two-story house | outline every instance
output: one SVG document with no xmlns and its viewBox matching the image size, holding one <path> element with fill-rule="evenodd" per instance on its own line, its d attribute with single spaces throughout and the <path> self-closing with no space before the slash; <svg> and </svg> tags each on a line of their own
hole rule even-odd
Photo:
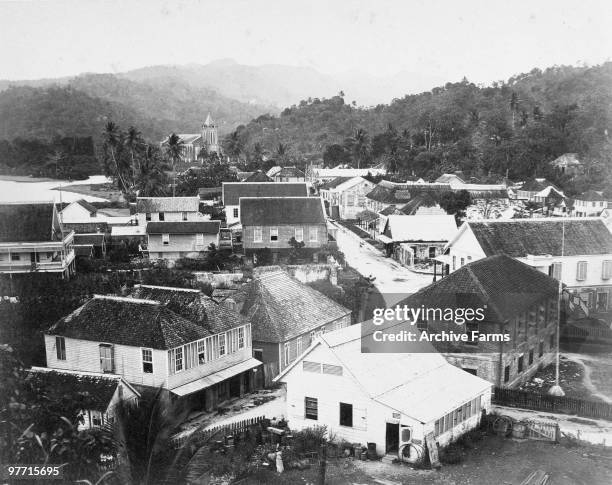
<svg viewBox="0 0 612 485">
<path fill-rule="evenodd" d="M 240 222 L 240 198 L 245 197 L 304 197 L 308 196 L 308 189 L 306 183 L 300 183 L 284 182 L 280 183 L 252 182 L 223 182 L 222 187 L 222 200 L 225 210 L 227 227 L 236 227 Z"/>
<path fill-rule="evenodd" d="M 237 292 L 231 298 L 236 301 L 242 315 L 248 318 L 252 326 L 254 356 L 265 363 L 266 378 L 273 377 L 289 365 L 313 342 L 316 335 L 335 329 L 351 325 L 351 312 L 318 291 L 290 276 L 284 271 L 272 268 L 270 271 L 260 272 Z"/>
<path fill-rule="evenodd" d="M 61 402 L 66 396 L 70 396 L 74 399 L 86 403 L 86 407 L 82 409 L 79 417 L 78 430 L 100 428 L 115 421 L 116 407 L 120 402 L 136 404 L 140 398 L 140 393 L 119 375 L 61 370 L 38 367 L 32 367 L 29 372 L 27 378 L 34 389 L 54 401 Z"/>
<path fill-rule="evenodd" d="M 291 239 L 305 243 L 302 252 L 311 256 L 316 260 L 319 249 L 328 244 L 328 237 L 326 221 L 322 200 L 318 197 L 284 197 L 246 198 L 242 197 L 240 201 L 240 206 L 243 248 L 245 255 L 249 258 L 256 256 L 258 251 L 267 248 L 272 252 L 273 262 L 288 253 L 292 247 L 290 243 Z"/>
<path fill-rule="evenodd" d="M 8 274 L 38 272 L 49 272 L 59 274 L 63 277 L 69 277 L 74 274 L 76 270 L 73 243 L 74 235 L 73 231 L 64 232 L 55 204 L 51 202 L 30 202 L 26 203 L 5 203 L 0 205 L 0 273 Z"/>
<path fill-rule="evenodd" d="M 589 310 L 599 312 L 609 311 L 612 288 L 612 235 L 600 218 L 540 218 L 533 219 L 496 220 L 465 222 L 454 237 L 446 246 L 444 256 L 447 271 L 451 272 L 457 270 L 467 263 L 493 255 L 506 254 L 562 281 L 567 286 L 568 290 L 581 298 Z"/>
<path fill-rule="evenodd" d="M 186 399 L 192 406 L 211 410 L 228 397 L 241 395 L 253 382 L 252 370 L 262 363 L 252 358 L 250 324 L 236 313 L 212 301 L 208 307 L 200 302 L 206 298 L 197 290 L 174 288 L 153 289 L 136 292 L 142 296 L 155 293 L 157 300 L 140 298 L 95 295 L 83 305 L 53 325 L 44 335 L 48 368 L 119 375 L 138 389 L 161 388 L 176 397 Z M 167 292 L 180 293 L 175 299 L 180 303 L 169 305 Z M 170 306 L 189 315 L 190 320 L 170 309 Z"/>
<path fill-rule="evenodd" d="M 219 248 L 220 238 L 220 221 L 200 220 L 202 221 L 168 222 L 148 222 L 146 228 L 148 243 L 147 248 L 150 259 L 174 261 L 181 258 L 201 258 L 212 244 Z"/>
<path fill-rule="evenodd" d="M 410 343 L 406 343 L 403 353 L 362 352 L 363 323 L 320 335 L 289 367 L 275 379 L 286 386 L 286 416 L 293 431 L 316 426 L 326 426 L 329 433 L 349 442 L 375 446 L 377 455 L 386 455 L 391 459 L 414 462 L 427 453 L 426 446 L 445 446 L 479 424 L 483 413 L 491 410 L 491 384 L 482 378 L 469 374 L 450 364 L 431 347 L 429 352 L 410 352 Z"/>
<path fill-rule="evenodd" d="M 136 204 L 136 219 L 139 226 L 144 226 L 149 222 L 177 222 L 202 221 L 207 219 L 199 210 L 200 197 L 138 197 Z"/>
<path fill-rule="evenodd" d="M 418 329 L 432 333 L 445 333 L 466 334 L 466 340 L 437 342 L 433 344 L 439 352 L 443 352 L 449 362 L 498 386 L 510 387 L 516 385 L 535 373 L 539 366 L 549 363 L 554 357 L 558 319 L 559 282 L 534 268 L 506 255 L 496 255 L 467 264 L 448 276 L 418 291 L 400 302 L 399 306 L 411 308 L 422 308 L 425 313 L 415 322 Z M 507 341 L 500 340 L 502 335 L 507 335 Z"/>
<path fill-rule="evenodd" d="M 296 167 L 292 166 L 286 166 L 288 167 L 283 167 L 272 176 L 273 182 L 306 182 L 305 173 Z"/>
<path fill-rule="evenodd" d="M 336 219 L 355 219 L 357 214 L 366 208 L 365 197 L 375 186 L 375 184 L 362 177 L 355 177 L 349 178 L 343 177 L 339 177 L 323 184 L 319 189 L 320 195 L 329 207 L 329 216 Z"/>
<path fill-rule="evenodd" d="M 609 203 L 606 197 L 605 197 L 599 192 L 593 190 L 589 190 L 580 195 L 579 195 L 574 198 L 573 213 L 576 217 L 588 217 L 599 216 L 603 211 L 609 207 Z"/>
</svg>

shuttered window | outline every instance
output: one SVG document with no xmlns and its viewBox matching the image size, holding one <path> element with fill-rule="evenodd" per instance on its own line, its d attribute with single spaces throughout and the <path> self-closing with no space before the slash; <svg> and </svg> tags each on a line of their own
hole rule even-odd
<svg viewBox="0 0 612 485">
<path fill-rule="evenodd" d="M 57 336 L 56 339 L 56 355 L 58 360 L 66 360 L 66 353 L 65 338 L 63 337 Z"/>
<path fill-rule="evenodd" d="M 304 232 L 302 227 L 298 227 L 300 228 L 295 228 L 295 233 L 294 237 L 296 241 L 301 242 L 303 241 L 304 237 Z"/>
<path fill-rule="evenodd" d="M 324 374 L 327 374 L 341 376 L 343 375 L 343 370 L 341 366 L 325 364 L 322 365 L 322 370 Z"/>
<path fill-rule="evenodd" d="M 612 278 L 612 260 L 604 260 L 602 266 L 602 279 L 607 280 L 611 278 Z"/>
<path fill-rule="evenodd" d="M 253 232 L 253 238 L 254 242 L 262 242 L 263 236 L 263 234 L 262 227 L 254 227 Z"/>
<path fill-rule="evenodd" d="M 153 373 L 153 368 L 152 349 L 142 349 L 142 354 L 143 372 L 146 373 Z"/>
<path fill-rule="evenodd" d="M 321 364 L 317 362 L 305 361 L 304 359 L 303 364 L 303 370 L 306 372 L 310 372 L 321 373 Z"/>
<path fill-rule="evenodd" d="M 577 274 L 576 278 L 578 281 L 582 281 L 586 280 L 587 270 L 587 262 L 585 261 L 579 261 L 577 264 Z"/>
<path fill-rule="evenodd" d="M 112 345 L 100 344 L 99 349 L 100 359 L 101 371 L 107 373 L 112 373 L 114 370 L 113 353 L 113 349 Z"/>
<path fill-rule="evenodd" d="M 561 278 L 562 267 L 562 263 L 558 262 L 554 262 L 556 263 L 552 263 L 549 269 L 549 276 L 550 276 L 558 280 L 562 279 Z"/>
<path fill-rule="evenodd" d="M 309 397 L 305 397 L 305 411 L 304 415 L 306 419 L 318 420 L 318 399 Z"/>
</svg>

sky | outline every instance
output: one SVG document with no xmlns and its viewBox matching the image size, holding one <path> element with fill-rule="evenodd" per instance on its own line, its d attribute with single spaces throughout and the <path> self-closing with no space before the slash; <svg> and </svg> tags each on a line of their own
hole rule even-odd
<svg viewBox="0 0 612 485">
<path fill-rule="evenodd" d="M 312 67 L 324 73 L 337 74 L 352 71 L 381 77 L 390 76 L 401 71 L 427 73 L 431 76 L 454 81 L 466 76 L 470 81 L 486 83 L 507 78 L 514 74 L 557 64 L 598 64 L 612 58 L 612 0 L 505 0 L 299 0 L 145 0 L 73 0 L 0 0 L 0 79 L 33 79 L 74 75 L 84 72 L 120 72 L 149 65 L 207 63 L 220 58 L 231 58 L 243 64 L 282 64 Z"/>
</svg>

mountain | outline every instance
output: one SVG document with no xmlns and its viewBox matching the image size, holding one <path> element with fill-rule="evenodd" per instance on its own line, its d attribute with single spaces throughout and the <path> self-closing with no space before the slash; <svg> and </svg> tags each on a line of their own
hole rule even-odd
<svg viewBox="0 0 612 485">
<path fill-rule="evenodd" d="M 71 78 L 20 82 L 0 81 L 0 139 L 25 138 L 49 138 L 55 136 L 91 136 L 98 138 L 106 121 L 111 119 L 125 128 L 133 124 L 149 139 L 155 141 L 174 131 L 183 133 L 198 132 L 208 112 L 219 122 L 219 132 L 223 134 L 261 114 L 272 110 L 269 106 L 245 103 L 228 98 L 209 88 L 197 87 L 175 78 L 158 79 L 153 83 L 141 83 L 111 74 L 85 74 Z"/>
</svg>

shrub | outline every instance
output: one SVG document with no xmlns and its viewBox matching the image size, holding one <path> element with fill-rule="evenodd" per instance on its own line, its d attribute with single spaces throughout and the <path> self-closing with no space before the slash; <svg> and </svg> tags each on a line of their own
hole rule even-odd
<svg viewBox="0 0 612 485">
<path fill-rule="evenodd" d="M 326 443 L 327 426 L 313 426 L 315 427 L 306 428 L 300 431 L 293 433 L 293 437 L 294 449 L 296 453 L 319 451 L 321 444 Z"/>
</svg>

